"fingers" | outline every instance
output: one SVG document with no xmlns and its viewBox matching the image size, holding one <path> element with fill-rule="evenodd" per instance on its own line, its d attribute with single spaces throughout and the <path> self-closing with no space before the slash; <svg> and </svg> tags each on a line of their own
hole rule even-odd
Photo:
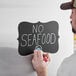
<svg viewBox="0 0 76 76">
<path fill-rule="evenodd" d="M 40 51 L 34 50 L 34 58 L 33 56 L 34 60 L 43 60 L 43 55 L 42 51 Z"/>
<path fill-rule="evenodd" d="M 48 61 L 51 61 L 51 58 L 49 53 L 47 53 Z"/>
<path fill-rule="evenodd" d="M 34 50 L 34 55 L 33 59 L 36 60 L 37 60 L 37 52 L 38 51 Z"/>
<path fill-rule="evenodd" d="M 37 50 L 39 51 L 35 50 L 34 51 L 34 55 L 33 59 L 36 61 L 44 61 L 42 60 L 46 61 L 45 60 L 49 62 L 51 61 L 51 59 L 49 53 L 42 53 L 44 52 Z"/>
<path fill-rule="evenodd" d="M 41 60 L 43 60 L 43 55 L 42 51 L 37 51 L 37 58 Z"/>
<path fill-rule="evenodd" d="M 48 62 L 52 61 L 51 60 L 49 53 L 44 53 L 43 55 L 44 61 Z"/>
</svg>

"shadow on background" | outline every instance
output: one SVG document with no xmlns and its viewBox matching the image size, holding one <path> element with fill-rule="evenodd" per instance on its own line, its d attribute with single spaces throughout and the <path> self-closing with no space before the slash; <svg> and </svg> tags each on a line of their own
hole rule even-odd
<svg viewBox="0 0 76 76">
<path fill-rule="evenodd" d="M 31 61 L 32 55 L 25 56 L 21 56 L 18 54 L 18 50 L 14 48 L 8 47 L 0 47 L 0 76 L 34 76 L 35 75 L 36 76 L 32 66 Z"/>
</svg>

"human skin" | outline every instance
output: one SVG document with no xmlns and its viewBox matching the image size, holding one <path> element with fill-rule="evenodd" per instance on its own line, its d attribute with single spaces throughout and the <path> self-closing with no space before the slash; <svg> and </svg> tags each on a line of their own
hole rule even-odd
<svg viewBox="0 0 76 76">
<path fill-rule="evenodd" d="M 76 8 L 72 9 L 72 12 L 70 17 L 71 21 L 72 28 L 76 31 Z"/>
<path fill-rule="evenodd" d="M 48 76 L 48 70 L 47 65 L 48 67 L 48 62 L 50 62 L 50 57 L 48 53 L 46 53 L 47 58 L 48 58 L 47 62 L 44 61 L 43 54 L 45 54 L 41 51 L 39 51 L 35 50 L 34 53 L 33 57 L 32 62 L 34 68 L 37 73 L 37 76 Z"/>
</svg>

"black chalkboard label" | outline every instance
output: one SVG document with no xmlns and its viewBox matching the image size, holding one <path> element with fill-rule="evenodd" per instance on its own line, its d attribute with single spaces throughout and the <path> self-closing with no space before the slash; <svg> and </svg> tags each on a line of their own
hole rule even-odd
<svg viewBox="0 0 76 76">
<path fill-rule="evenodd" d="M 49 21 L 51 22 L 43 23 L 39 22 L 35 23 L 25 22 L 21 22 L 18 27 L 18 31 L 19 35 L 18 39 L 19 43 L 18 48 L 19 54 L 23 56 L 28 55 L 33 53 L 34 49 L 38 47 L 42 49 L 44 52 L 55 53 L 57 52 L 59 47 L 58 40 L 59 36 L 58 35 L 58 28 L 59 30 L 58 23 L 55 21 Z"/>
</svg>

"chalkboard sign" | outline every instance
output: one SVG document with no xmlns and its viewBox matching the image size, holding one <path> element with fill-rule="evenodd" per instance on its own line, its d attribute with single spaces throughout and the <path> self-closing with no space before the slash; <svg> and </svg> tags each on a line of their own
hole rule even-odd
<svg viewBox="0 0 76 76">
<path fill-rule="evenodd" d="M 42 49 L 44 52 L 55 53 L 57 52 L 59 47 L 58 40 L 59 36 L 58 35 L 58 28 L 59 30 L 58 23 L 55 21 L 49 21 L 51 22 L 43 23 L 39 22 L 35 23 L 25 22 L 21 22 L 18 27 L 18 31 L 19 35 L 18 39 L 19 43 L 18 48 L 19 54 L 23 56 L 28 55 L 33 53 L 34 49 L 38 47 Z"/>
</svg>

